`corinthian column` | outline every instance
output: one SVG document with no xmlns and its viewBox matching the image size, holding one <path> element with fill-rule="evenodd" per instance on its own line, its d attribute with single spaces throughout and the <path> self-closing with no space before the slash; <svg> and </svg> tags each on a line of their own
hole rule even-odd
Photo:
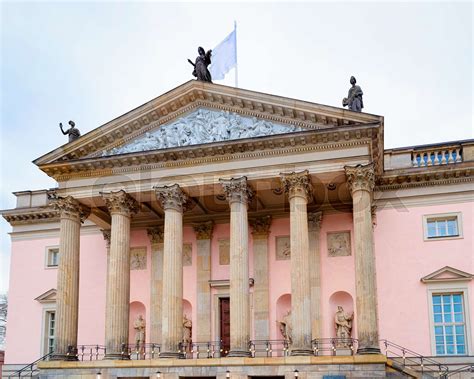
<svg viewBox="0 0 474 379">
<path fill-rule="evenodd" d="M 380 353 L 378 338 L 377 301 L 375 267 L 375 259 L 373 245 L 373 234 L 371 210 L 371 199 L 374 186 L 374 166 L 372 163 L 367 165 L 358 165 L 354 167 L 345 167 L 348 184 L 352 194 L 353 202 L 353 214 L 355 249 L 356 309 L 356 316 L 358 339 L 358 354 Z"/>
<path fill-rule="evenodd" d="M 307 170 L 299 173 L 281 174 L 282 183 L 288 195 L 290 204 L 290 233 L 291 255 L 291 319 L 293 331 L 293 342 L 291 348 L 291 355 L 312 355 L 311 339 L 312 335 L 311 314 L 309 247 L 307 204 L 312 197 L 312 191 L 309 176 Z"/>
<path fill-rule="evenodd" d="M 159 227 L 151 228 L 147 230 L 148 235 L 151 243 L 151 283 L 150 318 L 150 342 L 155 343 L 162 343 L 162 304 L 163 282 L 163 264 L 164 236 L 163 227 Z"/>
<path fill-rule="evenodd" d="M 266 216 L 252 220 L 253 249 L 254 263 L 254 275 L 255 279 L 253 296 L 254 300 L 254 316 L 255 340 L 267 340 L 270 338 L 269 317 L 269 287 L 268 248 L 268 239 L 271 222 L 271 216 Z"/>
<path fill-rule="evenodd" d="M 310 280 L 311 302 L 312 330 L 312 339 L 321 338 L 321 278 L 320 246 L 320 232 L 321 228 L 322 212 L 316 212 L 308 214 L 309 242 L 309 254 Z"/>
<path fill-rule="evenodd" d="M 229 179 L 227 180 L 220 179 L 229 202 L 231 211 L 230 230 L 230 343 L 230 350 L 228 356 L 233 357 L 240 357 L 249 356 L 250 324 L 249 289 L 248 237 L 248 227 L 247 208 L 248 202 L 252 195 L 252 191 L 247 185 L 247 177 Z"/>
<path fill-rule="evenodd" d="M 162 351 L 159 358 L 176 358 L 181 356 L 180 345 L 183 335 L 182 327 L 183 315 L 182 309 L 183 289 L 183 269 L 182 265 L 183 245 L 183 211 L 188 202 L 188 197 L 177 184 L 171 186 L 155 187 L 157 197 L 161 204 L 165 212 L 164 237 L 163 276 L 162 327 Z"/>
<path fill-rule="evenodd" d="M 196 234 L 197 244 L 197 327 L 196 340 L 199 342 L 211 341 L 211 293 L 209 283 L 210 278 L 211 280 L 211 243 L 213 228 L 213 222 L 211 221 L 193 225 L 194 230 Z"/>
<path fill-rule="evenodd" d="M 122 344 L 128 345 L 129 323 L 130 276 L 130 229 L 131 217 L 139 210 L 139 203 L 124 191 L 122 190 L 117 192 L 101 193 L 111 215 L 111 226 L 110 253 L 108 265 L 108 271 L 106 301 L 106 319 L 105 332 L 106 354 L 104 359 L 128 359 L 128 356 L 123 354 Z"/>
<path fill-rule="evenodd" d="M 80 225 L 87 217 L 89 213 L 89 209 L 82 205 L 72 197 L 56 198 L 53 203 L 54 208 L 59 211 L 60 217 L 60 242 L 59 253 L 60 255 L 57 278 L 57 292 L 56 313 L 55 348 L 52 360 L 76 360 L 75 350 L 77 346 L 78 320 L 79 284 L 80 248 Z M 74 350 L 69 350 L 70 345 Z"/>
</svg>

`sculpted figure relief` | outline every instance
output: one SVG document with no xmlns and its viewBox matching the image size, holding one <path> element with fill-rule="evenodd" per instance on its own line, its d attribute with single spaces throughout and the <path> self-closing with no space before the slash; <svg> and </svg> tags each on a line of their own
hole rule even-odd
<svg viewBox="0 0 474 379">
<path fill-rule="evenodd" d="M 136 320 L 134 321 L 135 337 L 135 343 L 138 348 L 139 348 L 141 352 L 144 348 L 145 340 L 145 331 L 146 325 L 145 320 L 144 320 L 142 315 L 140 314 Z"/>
<path fill-rule="evenodd" d="M 353 317 L 353 313 L 349 314 L 345 313 L 342 306 L 338 306 L 338 309 L 335 315 L 335 321 L 336 337 L 342 340 L 338 342 L 338 346 L 343 347 L 349 347 L 349 341 L 345 341 L 343 340 L 351 338 L 352 323 Z"/>
<path fill-rule="evenodd" d="M 239 139 L 295 132 L 303 129 L 297 126 L 277 124 L 266 120 L 248 117 L 243 117 L 235 113 L 231 113 L 226 111 L 213 111 L 206 109 L 200 109 L 169 124 L 164 125 L 152 132 L 148 132 L 143 136 L 123 146 L 119 147 L 103 152 L 103 156 L 168 148 Z"/>
<path fill-rule="evenodd" d="M 351 75 L 350 82 L 352 86 L 349 90 L 348 93 L 348 97 L 343 99 L 343 106 L 348 106 L 348 109 L 353 111 L 360 112 L 362 112 L 361 111 L 363 107 L 363 101 L 362 99 L 363 93 L 360 86 L 356 85 L 356 79 L 353 75 L 352 77 Z"/>
<path fill-rule="evenodd" d="M 189 58 L 188 61 L 194 68 L 192 75 L 198 79 L 196 80 L 208 82 L 212 83 L 211 75 L 207 67 L 211 64 L 211 60 L 212 50 L 205 51 L 203 47 L 198 47 L 198 55 L 194 64 Z"/>
<path fill-rule="evenodd" d="M 70 125 L 70 128 L 65 131 L 64 132 L 62 123 L 59 124 L 61 132 L 64 134 L 62 135 L 68 135 L 69 139 L 69 142 L 71 142 L 75 140 L 80 137 L 80 130 L 75 127 L 75 123 L 71 120 L 67 123 Z"/>
<path fill-rule="evenodd" d="M 285 340 L 290 344 L 292 344 L 292 331 L 291 314 L 291 310 L 289 310 L 286 315 L 285 315 L 281 321 L 277 321 L 279 325 L 280 331 Z"/>
<path fill-rule="evenodd" d="M 184 314 L 183 319 L 183 343 L 185 347 L 186 351 L 191 349 L 192 335 L 192 320 L 188 319 L 186 314 Z"/>
</svg>

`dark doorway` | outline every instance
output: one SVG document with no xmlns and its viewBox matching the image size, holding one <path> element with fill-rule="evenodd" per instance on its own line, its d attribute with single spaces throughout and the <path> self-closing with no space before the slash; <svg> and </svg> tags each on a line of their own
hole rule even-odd
<svg viewBox="0 0 474 379">
<path fill-rule="evenodd" d="M 230 298 L 219 298 L 220 322 L 220 338 L 222 342 L 221 350 L 222 348 L 221 356 L 225 356 L 228 354 L 230 347 Z"/>
</svg>

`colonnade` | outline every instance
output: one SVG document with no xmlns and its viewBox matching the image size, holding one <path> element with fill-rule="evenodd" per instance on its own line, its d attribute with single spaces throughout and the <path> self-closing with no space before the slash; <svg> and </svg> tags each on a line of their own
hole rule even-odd
<svg viewBox="0 0 474 379">
<path fill-rule="evenodd" d="M 191 201 L 179 184 L 170 186 L 155 187 L 156 195 L 164 210 L 164 228 L 154 228 L 147 230 L 151 240 L 151 341 L 161 341 L 162 347 L 160 357 L 169 358 L 180 357 L 179 347 L 182 337 L 183 272 L 182 267 L 183 231 L 183 215 Z M 312 188 L 308 171 L 281 174 L 281 181 L 290 202 L 291 274 L 293 341 L 290 353 L 294 355 L 312 355 L 311 337 L 320 334 L 320 313 L 319 236 L 321 212 L 308 216 L 307 205 L 312 200 Z M 374 173 L 373 164 L 345 168 L 348 183 L 352 194 L 355 249 L 356 317 L 360 353 L 379 353 L 373 235 L 371 216 L 371 196 L 374 186 Z M 130 277 L 130 221 L 140 205 L 131 196 L 123 191 L 102 194 L 111 215 L 110 248 L 107 270 L 106 317 L 106 359 L 124 359 L 123 344 L 128 344 Z M 220 180 L 230 207 L 230 310 L 231 338 L 229 356 L 249 356 L 250 324 L 248 234 L 249 226 L 248 209 L 253 193 L 245 177 Z M 73 359 L 68 353 L 68 346 L 77 346 L 77 322 L 79 290 L 79 257 L 80 223 L 87 215 L 87 209 L 71 197 L 55 199 L 55 205 L 60 215 L 60 259 L 58 275 L 56 344 L 54 359 Z M 198 281 L 197 285 L 198 307 L 198 325 L 209 325 L 198 330 L 198 341 L 210 340 L 210 269 L 212 222 L 193 225 L 198 239 Z M 254 294 L 263 299 L 255 309 L 256 323 L 268 310 L 268 267 L 266 242 L 258 243 L 259 237 L 267 237 L 271 220 L 268 216 L 252 224 L 256 246 L 254 259 L 263 265 L 259 269 L 259 282 Z M 256 335 L 268 336 L 268 325 L 263 324 Z"/>
</svg>

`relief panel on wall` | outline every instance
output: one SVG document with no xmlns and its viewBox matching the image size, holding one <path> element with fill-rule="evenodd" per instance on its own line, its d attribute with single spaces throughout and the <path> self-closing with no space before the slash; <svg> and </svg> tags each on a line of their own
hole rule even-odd
<svg viewBox="0 0 474 379">
<path fill-rule="evenodd" d="M 147 266 L 147 251 L 146 247 L 132 247 L 130 250 L 130 269 L 133 270 L 145 270 Z"/>
<path fill-rule="evenodd" d="M 341 232 L 331 232 L 327 233 L 327 240 L 328 256 L 330 257 L 351 256 L 351 246 L 350 231 L 343 231 Z"/>
<path fill-rule="evenodd" d="M 192 264 L 192 244 L 188 243 L 185 243 L 183 246 L 183 266 L 191 266 Z"/>
<path fill-rule="evenodd" d="M 219 242 L 219 264 L 222 265 L 229 265 L 230 263 L 230 240 L 228 239 L 220 239 Z"/>
<path fill-rule="evenodd" d="M 291 255 L 290 238 L 290 236 L 277 236 L 276 239 L 276 260 L 289 260 Z"/>
</svg>

